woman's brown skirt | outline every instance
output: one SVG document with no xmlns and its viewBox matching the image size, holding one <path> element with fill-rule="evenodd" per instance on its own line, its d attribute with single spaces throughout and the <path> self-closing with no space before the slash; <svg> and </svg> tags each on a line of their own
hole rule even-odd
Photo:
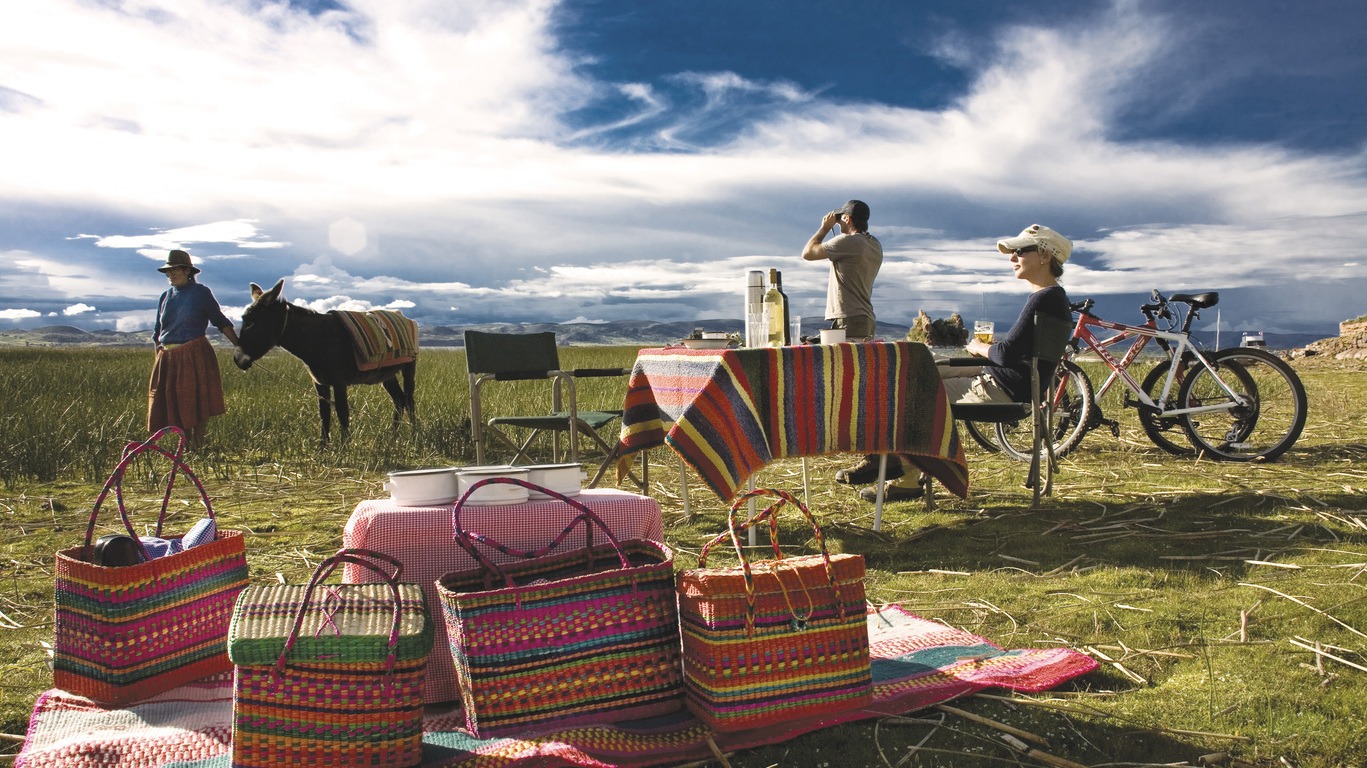
<svg viewBox="0 0 1367 768">
<path fill-rule="evenodd" d="M 177 426 L 184 430 L 197 430 L 204 426 L 211 417 L 222 414 L 226 411 L 218 363 L 212 346 L 206 337 L 202 336 L 190 342 L 157 352 L 149 383 L 148 418 L 149 435 L 166 426 Z"/>
</svg>

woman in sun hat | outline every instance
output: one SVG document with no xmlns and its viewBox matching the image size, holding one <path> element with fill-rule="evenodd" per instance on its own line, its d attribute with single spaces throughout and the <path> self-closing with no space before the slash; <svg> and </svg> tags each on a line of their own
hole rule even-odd
<svg viewBox="0 0 1367 768">
<path fill-rule="evenodd" d="M 997 251 L 1008 256 L 1015 277 L 1027 282 L 1032 289 L 1012 329 L 989 345 L 972 338 L 965 351 L 984 360 L 983 366 L 939 366 L 949 400 L 964 403 L 1021 402 L 1030 400 L 1030 360 L 1034 352 L 1033 317 L 1037 312 L 1053 316 L 1071 324 L 1072 315 L 1066 291 L 1057 282 L 1072 251 L 1072 242 L 1049 227 L 1034 224 L 1016 236 L 996 242 Z M 889 458 L 888 475 L 897 479 L 887 480 L 884 500 L 906 500 L 920 497 L 919 472 L 903 475 L 901 464 Z M 876 498 L 876 486 L 861 490 L 861 497 L 871 501 Z M 1045 381 L 1053 371 L 1041 371 Z"/>
<path fill-rule="evenodd" d="M 147 426 L 150 434 L 168 426 L 180 426 L 192 446 L 199 446 L 209 419 L 226 411 L 217 356 L 206 336 L 207 327 L 212 323 L 236 348 L 238 339 L 231 322 L 223 313 L 212 291 L 194 278 L 201 271 L 194 266 L 189 254 L 183 250 L 172 250 L 158 271 L 166 275 L 171 287 L 160 296 L 153 336 L 156 353 L 149 383 Z"/>
</svg>

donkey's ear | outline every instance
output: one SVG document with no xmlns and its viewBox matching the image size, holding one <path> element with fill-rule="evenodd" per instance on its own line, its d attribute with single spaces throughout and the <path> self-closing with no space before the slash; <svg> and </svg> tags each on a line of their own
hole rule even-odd
<svg viewBox="0 0 1367 768">
<path fill-rule="evenodd" d="M 261 288 L 256 284 L 253 281 L 250 285 L 250 291 L 253 301 L 259 299 L 263 292 Z"/>
<path fill-rule="evenodd" d="M 264 295 L 267 301 L 272 302 L 279 300 L 284 283 L 284 279 L 282 278 L 267 292 Z"/>
</svg>

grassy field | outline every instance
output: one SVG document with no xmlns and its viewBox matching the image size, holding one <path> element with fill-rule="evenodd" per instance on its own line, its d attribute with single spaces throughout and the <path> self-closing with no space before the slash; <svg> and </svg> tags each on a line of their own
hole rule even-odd
<svg viewBox="0 0 1367 768">
<path fill-rule="evenodd" d="M 1319 767 L 1362 766 L 1367 750 L 1367 575 L 1367 365 L 1311 359 L 1296 362 L 1310 397 L 1310 421 L 1298 445 L 1275 464 L 1238 465 L 1172 457 L 1153 448 L 1117 399 L 1102 405 L 1123 423 L 1121 437 L 1094 432 L 1063 463 L 1054 496 L 1042 511 L 1030 511 L 1023 466 L 968 446 L 972 491 L 967 501 L 939 493 L 933 513 L 918 502 L 889 505 L 881 532 L 872 531 L 872 507 L 829 478 L 849 457 L 811 459 L 812 503 L 833 549 L 866 555 L 870 601 L 902 603 L 915 612 L 1013 648 L 1068 646 L 1096 656 L 1103 667 L 1065 688 L 1034 696 L 970 696 L 953 706 L 1047 738 L 1047 754 L 1085 765 L 1204 764 Z M 320 450 L 315 402 L 300 363 L 278 351 L 249 373 L 240 373 L 221 357 L 230 412 L 213 422 L 205 448 L 191 457 L 226 526 L 247 531 L 252 578 L 302 581 L 318 561 L 339 546 L 344 522 L 358 501 L 379 496 L 386 470 L 473 462 L 463 355 L 453 350 L 424 350 L 418 369 L 418 426 L 391 431 L 389 398 L 377 386 L 353 390 L 353 439 Z M 51 684 L 45 644 L 50 642 L 53 551 L 80 543 L 91 503 L 126 440 L 142 438 L 149 351 L 0 348 L 0 509 L 6 533 L 0 570 L 0 733 L 23 734 L 35 696 Z M 851 725 L 728 757 L 733 766 L 983 766 L 1044 764 L 1006 748 L 998 730 L 936 708 L 913 716 Z M 691 565 L 700 544 L 723 528 L 726 508 L 697 483 L 691 485 L 696 514 L 685 521 L 678 499 L 678 465 L 657 455 L 651 475 L 681 567 Z M 630 365 L 632 348 L 568 348 L 567 367 Z M 801 489 L 800 463 L 786 460 L 769 467 L 757 481 L 764 486 Z M 580 396 L 591 402 L 620 404 L 623 381 L 607 379 Z M 135 509 L 159 494 L 145 472 L 133 490 Z M 488 410 L 525 405 L 532 393 L 520 392 Z M 801 523 L 789 520 L 788 541 L 802 546 Z M 173 525 L 199 515 L 185 503 L 177 509 Z"/>
</svg>

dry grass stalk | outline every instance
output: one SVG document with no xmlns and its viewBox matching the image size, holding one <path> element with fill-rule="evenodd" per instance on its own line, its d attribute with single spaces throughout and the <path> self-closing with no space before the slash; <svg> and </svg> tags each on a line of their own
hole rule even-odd
<svg viewBox="0 0 1367 768">
<path fill-rule="evenodd" d="M 1108 663 L 1132 681 L 1144 685 L 1148 685 L 1149 681 L 1145 678 L 1130 670 L 1119 662 L 1093 646 L 1085 646 L 1082 650 Z"/>
<path fill-rule="evenodd" d="M 1002 739 L 1010 746 L 1023 754 L 1040 762 L 1059 768 L 1089 768 L 1086 766 L 1042 751 L 1029 746 L 1009 734 L 1003 734 Z"/>
<path fill-rule="evenodd" d="M 940 710 L 963 718 L 987 727 L 992 728 L 1047 748 L 1051 746 L 1047 739 L 1035 734 L 968 711 L 944 704 L 940 704 L 935 707 Z"/>
<path fill-rule="evenodd" d="M 1353 633 L 1367 639 L 1367 635 L 1328 613 L 1312 606 L 1297 598 L 1286 594 L 1266 586 L 1247 582 L 1239 582 L 1239 586 L 1245 586 L 1265 590 L 1303 606 L 1327 618 L 1343 627 Z"/>
<path fill-rule="evenodd" d="M 1360 665 L 1323 650 L 1321 644 L 1317 643 L 1313 645 L 1291 638 L 1288 642 L 1316 654 L 1317 664 L 1317 669 L 1323 674 L 1321 658 L 1327 658 L 1358 670 L 1367 672 L 1367 666 Z"/>
<path fill-rule="evenodd" d="M 712 737 L 710 733 L 705 736 L 707 744 L 715 759 L 725 768 L 732 768 L 725 754 L 721 751 Z"/>
</svg>

